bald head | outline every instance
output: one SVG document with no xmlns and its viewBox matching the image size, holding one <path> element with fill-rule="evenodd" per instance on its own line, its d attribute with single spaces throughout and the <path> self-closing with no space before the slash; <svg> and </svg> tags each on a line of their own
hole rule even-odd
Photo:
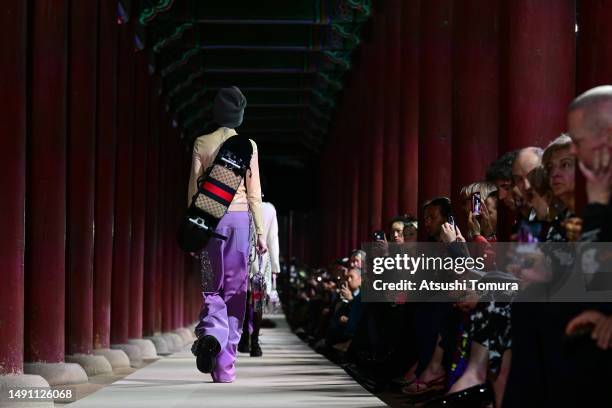
<svg viewBox="0 0 612 408">
<path fill-rule="evenodd" d="M 599 86 L 586 91 L 574 99 L 569 108 L 570 112 L 579 109 L 591 109 L 603 104 L 612 103 L 612 85 L 602 85 L 604 86 Z"/>
<path fill-rule="evenodd" d="M 593 88 L 578 96 L 571 104 L 569 108 L 568 123 L 568 130 L 574 144 L 573 152 L 578 156 L 579 160 L 589 166 L 591 165 L 593 157 L 597 151 L 603 148 L 612 148 L 612 85 L 605 85 Z"/>
<path fill-rule="evenodd" d="M 514 185 L 517 187 L 522 197 L 526 197 L 526 193 L 530 186 L 526 175 L 541 164 L 543 149 L 536 147 L 527 147 L 519 151 L 512 165 L 512 176 Z"/>
</svg>

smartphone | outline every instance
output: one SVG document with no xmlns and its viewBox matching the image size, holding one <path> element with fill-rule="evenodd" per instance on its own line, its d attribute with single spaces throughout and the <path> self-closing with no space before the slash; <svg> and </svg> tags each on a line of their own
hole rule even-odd
<svg viewBox="0 0 612 408">
<path fill-rule="evenodd" d="M 376 241 L 385 241 L 385 235 L 384 231 L 380 230 L 381 231 L 374 231 L 373 235 L 373 239 Z"/>
<path fill-rule="evenodd" d="M 455 221 L 453 216 L 451 215 L 449 215 L 447 220 L 450 225 L 455 226 Z"/>
<path fill-rule="evenodd" d="M 481 204 L 482 206 L 481 196 L 480 192 L 474 192 L 472 195 L 471 199 L 472 205 L 472 214 L 475 215 L 480 215 L 481 213 Z"/>
</svg>

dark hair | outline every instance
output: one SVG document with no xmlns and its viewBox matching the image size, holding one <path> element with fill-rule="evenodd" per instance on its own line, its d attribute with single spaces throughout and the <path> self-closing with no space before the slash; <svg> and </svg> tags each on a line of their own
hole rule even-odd
<svg viewBox="0 0 612 408">
<path fill-rule="evenodd" d="M 552 197 L 552 191 L 549 184 L 548 176 L 547 172 L 544 167 L 540 165 L 528 173 L 526 177 L 530 184 L 531 188 L 541 196 L 545 197 L 548 193 Z"/>
<path fill-rule="evenodd" d="M 448 218 L 452 213 L 452 209 L 451 200 L 446 197 L 438 197 L 433 199 L 426 202 L 423 206 L 423 210 L 429 207 L 439 207 L 442 216 Z"/>
<path fill-rule="evenodd" d="M 404 226 L 405 227 L 412 223 L 417 221 L 417 220 L 414 216 L 407 214 L 403 214 L 405 215 L 398 215 L 393 217 L 389 222 L 389 227 L 391 227 L 394 223 L 399 222 L 403 222 Z"/>
<path fill-rule="evenodd" d="M 498 180 L 512 180 L 512 165 L 515 159 L 518 154 L 519 150 L 513 150 L 503 154 L 503 155 L 492 163 L 491 163 L 486 172 L 485 180 L 489 182 L 494 182 Z"/>
</svg>

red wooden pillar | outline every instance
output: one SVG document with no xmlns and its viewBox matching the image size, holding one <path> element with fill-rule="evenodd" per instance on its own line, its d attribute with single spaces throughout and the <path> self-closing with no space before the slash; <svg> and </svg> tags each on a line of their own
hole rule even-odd
<svg viewBox="0 0 612 408">
<path fill-rule="evenodd" d="M 418 153 L 419 137 L 419 55 L 419 19 L 421 2 L 417 1 L 402 2 L 401 61 L 401 78 L 400 87 L 401 91 L 400 136 L 399 181 L 399 213 L 408 213 L 416 216 L 418 209 L 418 191 L 419 157 Z"/>
<path fill-rule="evenodd" d="M 507 66 L 505 120 L 503 138 L 501 145 L 503 151 L 530 146 L 544 146 L 566 129 L 567 108 L 575 94 L 574 80 L 575 70 L 575 0 L 518 0 L 506 2 L 507 30 Z"/>
<path fill-rule="evenodd" d="M 66 292 L 67 310 L 67 353 L 71 355 L 79 353 L 91 354 L 93 343 L 93 278 L 95 159 L 95 148 L 96 126 L 96 105 L 98 6 L 98 0 L 85 0 L 71 3 L 70 25 L 69 87 L 68 170 L 68 219 Z"/>
<path fill-rule="evenodd" d="M 94 265 L 93 341 L 94 349 L 110 347 L 111 286 L 112 270 L 113 248 L 115 159 L 116 153 L 116 124 L 117 112 L 116 108 L 117 90 L 117 38 L 116 5 L 112 2 L 101 2 L 99 12 L 99 33 L 97 91 L 96 171 L 95 182 L 95 226 Z"/>
<path fill-rule="evenodd" d="M 324 238 L 322 242 L 323 263 L 326 264 L 330 262 L 333 256 L 333 212 L 334 201 L 332 196 L 333 192 L 333 184 L 334 180 L 331 172 L 332 148 L 331 144 L 333 140 L 331 135 L 326 145 L 321 164 L 321 184 L 323 191 L 320 198 L 321 206 L 323 217 Z M 287 261 L 290 261 L 291 256 L 290 239 L 291 230 L 289 228 L 289 222 L 287 221 L 286 226 L 288 233 L 286 234 L 287 240 Z"/>
<path fill-rule="evenodd" d="M 173 181 L 172 179 L 173 175 L 172 166 L 173 156 L 170 151 L 172 146 L 171 139 L 173 136 L 172 132 L 167 123 L 162 125 L 164 128 L 163 154 L 164 158 L 163 172 L 164 176 L 164 184 L 161 193 L 163 200 L 163 227 L 162 234 L 163 256 L 162 283 L 162 332 L 169 332 L 173 329 L 172 324 L 172 281 L 173 277 L 172 272 L 172 257 L 170 233 L 171 213 L 171 194 Z"/>
<path fill-rule="evenodd" d="M 577 74 L 577 95 L 596 86 L 612 83 L 612 50 L 608 43 L 612 37 L 612 26 L 609 22 L 612 15 L 612 0 L 578 1 Z M 577 167 L 576 188 L 576 208 L 579 214 L 587 202 L 584 184 L 584 177 Z"/>
<path fill-rule="evenodd" d="M 156 331 L 156 315 L 158 308 L 159 300 L 157 296 L 157 263 L 159 247 L 158 242 L 158 229 L 159 221 L 158 217 L 159 183 L 159 153 L 160 133 L 158 124 L 160 107 L 158 90 L 160 84 L 155 84 L 150 90 L 149 115 L 147 119 L 149 131 L 146 166 L 147 185 L 146 190 L 146 207 L 144 267 L 143 290 L 143 336 L 152 336 Z"/>
<path fill-rule="evenodd" d="M 155 332 L 163 332 L 164 299 L 163 290 L 164 280 L 163 276 L 165 269 L 165 258 L 164 254 L 165 246 L 165 200 L 166 194 L 165 187 L 165 183 L 167 168 L 167 148 L 166 144 L 167 136 L 167 132 L 164 121 L 166 114 L 163 102 L 160 97 L 157 104 L 157 120 L 156 125 L 159 130 L 158 143 L 158 178 L 157 182 L 158 190 L 158 198 L 156 202 L 157 233 L 155 281 L 156 298 L 155 307 Z"/>
<path fill-rule="evenodd" d="M 466 220 L 458 200 L 461 187 L 473 182 L 483 180 L 488 165 L 497 158 L 498 151 L 499 117 L 499 22 L 500 2 L 496 0 L 465 0 L 454 11 L 453 23 L 454 55 L 453 133 L 452 152 L 452 196 L 456 216 L 461 220 L 460 225 L 464 227 Z"/>
<path fill-rule="evenodd" d="M 612 83 L 612 49 L 609 45 L 610 38 L 612 38 L 612 27 L 609 23 L 612 13 L 612 0 L 590 0 L 578 2 L 578 11 L 577 22 L 578 26 L 577 63 L 577 95 L 593 87 Z"/>
<path fill-rule="evenodd" d="M 403 79 L 401 73 L 401 34 L 402 0 L 387 0 L 385 4 L 384 17 L 381 22 L 384 21 L 386 26 L 386 39 L 384 43 L 385 61 L 383 65 L 384 69 L 383 87 L 385 96 L 385 110 L 383 118 L 384 122 L 384 154 L 383 167 L 384 171 L 382 223 L 385 228 L 392 217 L 399 213 L 399 161 L 403 159 L 400 155 L 400 123 L 401 83 Z"/>
<path fill-rule="evenodd" d="M 156 292 L 155 328 L 155 332 L 162 332 L 163 298 L 163 280 L 162 276 L 164 268 L 164 241 L 163 237 L 164 227 L 164 214 L 165 160 L 165 129 L 161 121 L 163 114 L 163 105 L 160 100 L 157 125 L 159 129 L 159 160 L 158 158 L 159 174 L 157 183 L 159 193 L 156 207 L 157 217 L 157 231 L 156 268 L 155 272 L 156 286 Z"/>
<path fill-rule="evenodd" d="M 55 363 L 64 361 L 65 341 L 65 248 L 66 220 L 66 103 L 67 73 L 67 22 L 68 10 L 66 1 L 38 1 L 32 3 L 30 40 L 31 92 L 31 104 L 28 164 L 27 208 L 26 280 L 25 360 L 29 362 L 42 362 Z"/>
<path fill-rule="evenodd" d="M 349 181 L 351 176 L 348 170 L 348 162 L 349 158 L 346 153 L 348 148 L 347 139 L 348 132 L 347 131 L 348 125 L 346 111 L 346 107 L 342 107 L 343 113 L 340 119 L 342 121 L 339 125 L 339 131 L 336 135 L 337 140 L 336 155 L 338 159 L 336 165 L 338 166 L 336 170 L 338 179 L 337 200 L 338 215 L 335 222 L 339 227 L 339 239 L 337 252 L 337 256 L 342 257 L 347 255 L 349 243 L 348 244 L 347 233 L 349 226 L 348 206 L 350 197 L 348 193 Z M 305 235 L 305 213 L 300 216 L 300 234 Z M 304 244 L 303 240 L 299 243 Z"/>
<path fill-rule="evenodd" d="M 171 217 L 169 225 L 169 231 L 176 231 L 176 222 L 178 210 L 178 202 L 179 196 L 183 199 L 187 194 L 180 195 L 182 190 L 179 186 L 186 182 L 180 171 L 181 163 L 181 155 L 179 141 L 179 134 L 174 128 L 171 133 L 172 137 L 173 165 L 173 181 L 170 197 L 171 203 Z M 173 330 L 179 327 L 180 293 L 180 282 L 182 278 L 180 264 L 180 258 L 182 257 L 177 248 L 176 241 L 172 239 L 173 235 L 169 233 L 169 244 L 172 255 L 172 262 L 171 266 L 172 276 L 172 328 Z"/>
<path fill-rule="evenodd" d="M 362 187 L 359 193 L 359 217 L 360 221 L 359 230 L 359 238 L 360 242 L 366 242 L 370 240 L 371 228 L 370 230 L 369 216 L 371 205 L 369 198 L 372 193 L 371 180 L 371 162 L 369 157 L 372 141 L 372 137 L 369 125 L 371 117 L 369 94 L 369 87 L 363 86 L 359 86 L 358 107 L 360 114 L 356 119 L 359 123 L 360 127 L 359 135 L 360 145 L 359 152 L 360 180 Z M 362 45 L 358 78 L 357 83 L 362 84 L 367 83 L 371 65 L 367 62 L 371 55 L 372 43 L 369 41 Z"/>
<path fill-rule="evenodd" d="M 420 112 L 419 123 L 420 127 L 419 150 L 419 207 L 427 200 L 439 196 L 450 196 L 451 176 L 451 140 L 452 134 L 451 125 L 452 103 L 452 55 L 451 50 L 452 0 L 432 0 L 422 2 L 421 6 L 420 57 L 421 84 L 420 91 Z"/>
<path fill-rule="evenodd" d="M 129 322 L 131 262 L 130 258 L 132 237 L 132 156 L 134 129 L 134 61 L 133 31 L 130 25 L 122 25 L 119 29 L 118 90 L 118 109 L 117 118 L 118 134 L 117 165 L 115 182 L 116 190 L 113 267 L 112 280 L 111 337 L 112 344 L 126 344 L 129 337 Z"/>
<path fill-rule="evenodd" d="M 2 265 L 2 282 L 0 290 L 0 336 L 2 343 L 0 350 L 0 375 L 23 372 L 24 306 L 24 273 L 25 227 L 24 223 L 26 182 L 26 131 L 27 39 L 26 35 L 27 21 L 27 3 L 20 0 L 5 2 L 0 13 L 0 24 L 3 28 L 3 34 L 0 38 L 0 46 L 10 63 L 3 64 L 0 70 L 0 98 L 4 101 L 3 108 L 0 112 L 0 161 L 4 170 L 0 173 L 0 185 L 6 198 L 0 201 L 0 223 L 2 230 L 0 237 L 0 265 Z"/>
<path fill-rule="evenodd" d="M 385 61 L 385 39 L 386 35 L 384 14 L 379 6 L 373 17 L 373 33 L 371 53 L 371 57 L 368 61 L 369 67 L 368 83 L 372 84 L 370 90 L 371 121 L 369 129 L 371 129 L 371 147 L 369 159 L 371 163 L 371 183 L 370 200 L 371 204 L 369 222 L 370 231 L 381 229 L 383 224 L 382 216 L 383 198 L 383 173 L 385 133 L 388 127 L 385 121 L 385 109 L 388 105 L 385 100 L 386 92 L 384 80 L 385 70 L 381 68 L 380 61 Z"/>
<path fill-rule="evenodd" d="M 359 147 L 355 146 L 355 142 L 351 142 L 350 144 L 354 150 L 349 156 L 350 160 L 349 164 L 350 184 L 350 240 L 349 238 L 351 248 L 356 248 L 360 247 L 359 236 L 359 196 L 361 185 L 361 173 L 359 155 Z M 351 80 L 348 84 L 349 88 L 349 96 L 344 103 L 348 103 L 348 109 L 351 113 L 350 140 L 357 142 L 357 146 L 360 142 L 360 124 L 358 118 L 359 101 L 358 98 L 359 84 L 356 80 L 357 72 L 351 71 Z"/>
<path fill-rule="evenodd" d="M 149 87 L 150 85 L 146 54 L 142 52 L 134 55 L 135 61 L 135 95 L 134 140 L 132 156 L 132 234 L 130 264 L 130 275 L 129 338 L 141 338 L 143 321 L 143 280 L 144 266 L 146 193 L 150 178 L 147 172 L 147 153 L 151 143 L 148 124 Z"/>
<path fill-rule="evenodd" d="M 191 307 L 193 298 L 194 288 L 192 284 L 193 264 L 192 266 L 191 256 L 183 254 L 184 275 L 183 286 L 183 291 L 182 295 L 184 300 L 182 307 L 182 317 L 181 326 L 184 327 L 188 326 L 191 322 L 193 317 Z"/>
</svg>

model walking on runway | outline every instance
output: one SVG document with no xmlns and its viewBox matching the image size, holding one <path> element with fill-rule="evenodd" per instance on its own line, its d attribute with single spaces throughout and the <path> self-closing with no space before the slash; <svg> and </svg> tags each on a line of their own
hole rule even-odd
<svg viewBox="0 0 612 408">
<path fill-rule="evenodd" d="M 203 302 L 198 324 L 195 330 L 197 339 L 191 350 L 197 358 L 197 366 L 200 371 L 211 374 L 214 382 L 232 382 L 236 379 L 235 368 L 237 345 L 240 339 L 245 312 L 247 285 L 248 260 L 251 231 L 251 217 L 255 227 L 258 254 L 262 254 L 268 251 L 263 237 L 262 204 L 257 149 L 255 142 L 251 140 L 253 151 L 250 163 L 250 168 L 233 198 L 227 212 L 219 222 L 215 232 L 227 237 L 227 240 L 211 239 L 204 250 L 199 254 L 203 277 Z M 188 199 L 189 204 L 197 190 L 197 180 L 213 162 L 220 147 L 229 137 L 240 137 L 234 129 L 242 123 L 246 99 L 237 87 L 220 89 L 215 98 L 213 108 L 213 119 L 219 127 L 216 131 L 197 138 L 194 144 Z"/>
</svg>

